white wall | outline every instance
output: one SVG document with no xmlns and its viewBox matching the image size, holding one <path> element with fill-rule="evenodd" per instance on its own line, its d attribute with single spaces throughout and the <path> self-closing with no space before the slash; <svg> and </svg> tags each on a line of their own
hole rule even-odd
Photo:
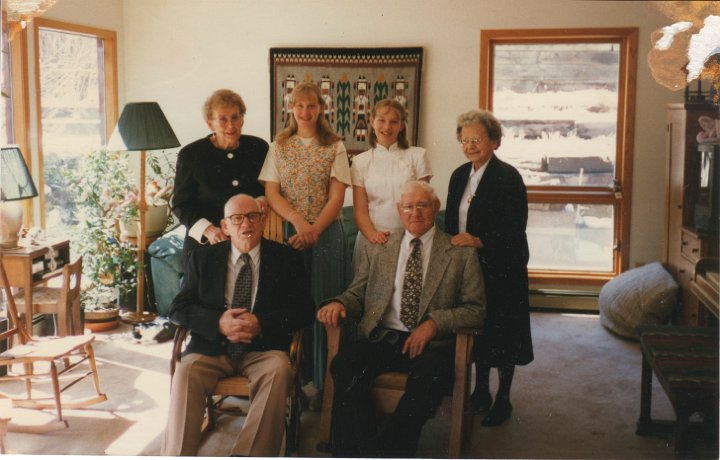
<svg viewBox="0 0 720 460">
<path fill-rule="evenodd" d="M 205 98 L 216 88 L 228 87 L 242 94 L 248 107 L 244 132 L 270 139 L 269 48 L 287 46 L 309 47 L 342 46 L 422 46 L 425 51 L 422 85 L 419 144 L 428 149 L 435 174 L 433 182 L 444 202 L 450 172 L 465 160 L 454 137 L 455 116 L 478 105 L 480 29 L 588 27 L 640 27 L 638 67 L 630 267 L 661 258 L 661 234 L 664 217 L 665 135 L 664 104 L 681 101 L 681 94 L 667 91 L 652 80 L 646 62 L 651 32 L 671 22 L 653 9 L 652 2 L 540 0 L 535 1 L 453 0 L 365 0 L 361 2 L 327 0 L 121 0 L 123 19 L 119 32 L 121 105 L 131 101 L 158 100 L 183 145 L 208 133 L 199 110 Z M 112 0 L 62 0 L 46 14 L 49 18 L 66 20 L 100 27 L 119 11 Z"/>
</svg>

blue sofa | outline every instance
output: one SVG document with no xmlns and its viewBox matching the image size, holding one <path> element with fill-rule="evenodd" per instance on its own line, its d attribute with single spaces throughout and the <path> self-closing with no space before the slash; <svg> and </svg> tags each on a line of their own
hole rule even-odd
<svg viewBox="0 0 720 460">
<path fill-rule="evenodd" d="M 183 275 L 182 258 L 184 234 L 184 227 L 180 226 L 181 231 L 172 231 L 153 241 L 148 247 L 148 252 L 150 259 L 152 285 L 158 315 L 168 317 L 172 301 L 179 291 Z"/>
</svg>

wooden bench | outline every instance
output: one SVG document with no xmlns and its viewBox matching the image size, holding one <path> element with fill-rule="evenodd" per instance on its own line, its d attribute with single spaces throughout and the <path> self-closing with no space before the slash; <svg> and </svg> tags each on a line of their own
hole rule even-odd
<svg viewBox="0 0 720 460">
<path fill-rule="evenodd" d="M 691 416 L 698 412 L 703 415 L 705 424 L 713 424 L 717 423 L 718 407 L 718 329 L 674 326 L 638 326 L 643 360 L 642 368 L 640 416 L 638 420 L 636 434 L 643 435 L 666 433 L 668 427 L 674 428 L 674 447 L 676 453 L 683 452 L 686 447 L 687 435 Z M 675 423 L 651 420 L 652 374 L 654 373 L 672 404 L 676 417 Z"/>
</svg>

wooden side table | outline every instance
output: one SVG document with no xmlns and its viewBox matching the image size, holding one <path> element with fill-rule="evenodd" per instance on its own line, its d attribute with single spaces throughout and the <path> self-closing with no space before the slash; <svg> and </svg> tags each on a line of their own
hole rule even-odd
<svg viewBox="0 0 720 460">
<path fill-rule="evenodd" d="M 70 245 L 69 240 L 49 240 L 44 244 L 3 250 L 3 262 L 10 287 L 23 288 L 25 305 L 32 307 L 33 291 L 34 286 L 46 283 L 48 279 L 61 275 L 63 266 L 70 262 Z M 19 311 L 24 319 L 28 333 L 32 334 L 33 311 Z"/>
</svg>

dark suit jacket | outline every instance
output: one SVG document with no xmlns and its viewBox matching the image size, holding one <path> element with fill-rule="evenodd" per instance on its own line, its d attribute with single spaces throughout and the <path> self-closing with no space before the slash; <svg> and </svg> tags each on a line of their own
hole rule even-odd
<svg viewBox="0 0 720 460">
<path fill-rule="evenodd" d="M 174 189 L 172 201 L 172 211 L 189 230 L 200 218 L 206 218 L 216 226 L 220 225 L 225 204 L 229 198 L 239 193 L 244 193 L 256 197 L 264 195 L 264 189 L 257 179 L 265 159 L 268 148 L 267 142 L 254 136 L 242 135 L 240 139 L 240 146 L 235 150 L 232 158 L 228 158 L 227 152 L 213 146 L 209 136 L 202 138 L 183 147 L 178 154 Z"/>
<path fill-rule="evenodd" d="M 528 212 L 527 191 L 519 172 L 512 166 L 500 160 L 493 154 L 478 185 L 468 211 L 466 232 L 482 239 L 484 247 L 477 250 L 484 278 L 488 304 L 485 337 L 501 349 L 513 348 L 520 343 L 519 365 L 533 360 L 530 331 L 527 264 L 529 259 L 529 252 L 526 231 Z M 472 163 L 467 163 L 454 170 L 449 183 L 445 217 L 446 231 L 453 235 L 459 233 L 459 206 L 469 178 Z"/>
<path fill-rule="evenodd" d="M 244 135 L 240 136 L 240 145 L 229 159 L 228 152 L 213 146 L 210 135 L 184 146 L 178 153 L 172 203 L 172 211 L 188 231 L 200 218 L 205 218 L 218 228 L 223 217 L 224 206 L 229 198 L 239 193 L 243 193 L 256 197 L 264 195 L 264 187 L 257 179 L 269 147 L 266 141 L 254 136 Z M 183 267 L 187 269 L 189 254 L 199 245 L 193 238 L 186 234 L 183 249 Z"/>
<path fill-rule="evenodd" d="M 250 351 L 279 350 L 288 350 L 293 332 L 312 323 L 314 316 L 314 303 L 310 294 L 300 253 L 278 243 L 262 239 L 260 249 L 260 269 L 258 286 L 253 311 L 261 324 L 261 334 L 254 339 L 249 347 Z M 190 329 L 191 339 L 185 353 L 199 353 L 207 355 L 219 355 L 226 352 L 227 339 L 219 330 L 219 320 L 225 309 L 225 289 L 228 255 L 231 250 L 231 241 L 227 241 L 213 245 L 201 246 L 192 253 L 180 292 L 173 301 L 170 313 L 171 322 Z"/>
</svg>

